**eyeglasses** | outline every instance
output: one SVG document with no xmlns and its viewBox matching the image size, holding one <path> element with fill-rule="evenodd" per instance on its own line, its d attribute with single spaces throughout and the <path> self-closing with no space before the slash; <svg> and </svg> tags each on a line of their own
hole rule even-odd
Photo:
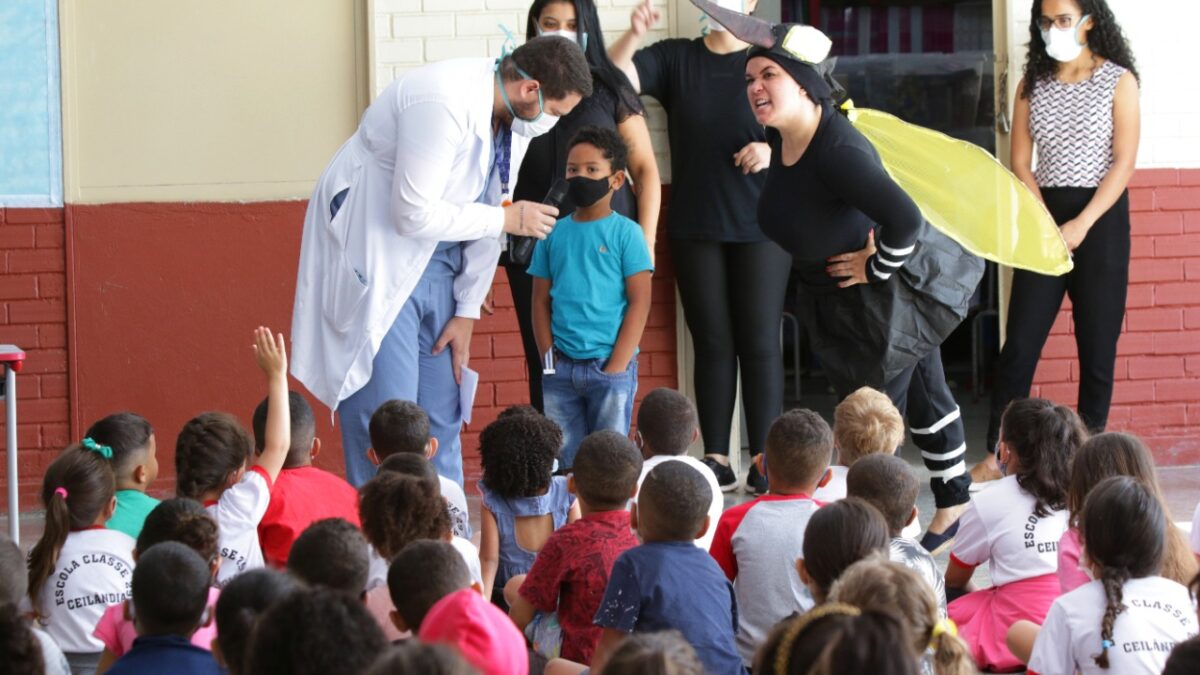
<svg viewBox="0 0 1200 675">
<path fill-rule="evenodd" d="M 1072 28 L 1079 19 L 1074 15 L 1068 14 L 1063 14 L 1052 18 L 1044 16 L 1037 19 L 1036 24 L 1040 30 L 1044 32 L 1049 30 L 1052 26 L 1061 30 L 1067 30 Z"/>
</svg>

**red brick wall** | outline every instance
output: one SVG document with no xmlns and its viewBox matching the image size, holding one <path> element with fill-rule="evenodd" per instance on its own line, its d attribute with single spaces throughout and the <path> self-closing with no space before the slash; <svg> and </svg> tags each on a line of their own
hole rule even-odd
<svg viewBox="0 0 1200 675">
<path fill-rule="evenodd" d="M 1127 312 L 1116 363 L 1116 384 L 1108 428 L 1133 432 L 1145 439 L 1160 464 L 1200 464 L 1200 170 L 1155 169 L 1137 171 L 1131 184 L 1132 246 Z M 1067 300 L 1043 350 L 1032 394 L 1072 405 L 1076 403 L 1079 374 L 1071 319 Z"/>
<path fill-rule="evenodd" d="M 65 289 L 64 209 L 0 209 L 0 343 L 17 345 L 26 351 L 27 359 L 17 378 L 18 416 L 19 472 L 23 479 L 21 492 L 22 506 L 28 508 L 36 499 L 37 478 L 69 438 L 69 401 Z M 5 433 L 3 418 L 0 414 L 0 437 Z M 7 488 L 0 485 L 0 494 L 7 495 Z"/>
<path fill-rule="evenodd" d="M 288 332 L 305 202 L 243 204 L 143 204 L 71 205 L 64 209 L 0 210 L 0 343 L 16 343 L 29 357 L 18 378 L 21 508 L 39 508 L 37 493 L 46 466 L 89 422 L 114 411 L 133 410 L 147 416 L 156 429 L 160 478 L 150 490 L 159 496 L 174 493 L 174 436 L 185 420 L 206 409 L 229 410 L 248 425 L 251 410 L 263 394 L 261 377 L 245 350 L 246 336 L 260 323 Z M 482 375 L 473 424 L 463 434 L 468 473 L 478 472 L 477 433 L 506 406 L 527 401 L 526 377 L 518 330 L 505 274 L 497 271 L 496 314 L 477 323 L 471 363 Z M 673 274 L 665 247 L 659 247 L 650 320 L 642 344 L 639 393 L 676 384 Z M 342 471 L 341 429 L 331 426 L 327 411 L 317 406 L 317 424 L 324 448 L 316 464 L 329 470 Z M 0 500 L 4 495 L 5 469 L 0 461 Z M 73 342 L 68 359 L 68 311 Z M 65 268 L 71 266 L 69 294 Z M 68 362 L 75 369 L 68 384 Z"/>
</svg>

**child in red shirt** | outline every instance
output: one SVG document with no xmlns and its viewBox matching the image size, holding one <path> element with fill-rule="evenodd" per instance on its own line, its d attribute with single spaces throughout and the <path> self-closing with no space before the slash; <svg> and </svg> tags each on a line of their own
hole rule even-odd
<svg viewBox="0 0 1200 675">
<path fill-rule="evenodd" d="M 545 657 L 559 656 L 583 664 L 589 664 L 602 631 L 592 621 L 601 604 L 613 564 L 619 555 L 639 543 L 631 528 L 626 504 L 636 491 L 642 464 L 641 455 L 629 438 L 619 433 L 607 430 L 592 433 L 582 441 L 574 462 L 568 489 L 577 496 L 583 517 L 553 532 L 545 543 L 528 574 L 515 576 L 505 586 L 504 593 L 510 608 L 510 616 L 535 644 L 535 648 Z M 554 611 L 561 628 L 561 651 L 554 645 L 543 645 L 534 639 L 537 625 L 549 622 Z"/>
<path fill-rule="evenodd" d="M 270 504 L 258 527 L 258 534 L 265 561 L 268 565 L 279 568 L 285 567 L 290 550 L 297 537 L 312 523 L 327 518 L 343 518 L 359 528 L 358 499 L 357 491 L 348 483 L 336 475 L 312 466 L 312 461 L 320 452 L 320 439 L 315 436 L 315 419 L 311 407 L 301 395 L 293 391 L 288 396 L 291 419 L 291 443 L 285 464 L 272 488 Z M 256 452 L 261 453 L 263 449 L 268 400 L 263 400 L 255 410 L 253 418 Z"/>
</svg>

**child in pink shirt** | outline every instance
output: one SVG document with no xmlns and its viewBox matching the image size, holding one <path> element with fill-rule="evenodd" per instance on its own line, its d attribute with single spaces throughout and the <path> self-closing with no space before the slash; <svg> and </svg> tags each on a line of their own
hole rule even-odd
<svg viewBox="0 0 1200 675">
<path fill-rule="evenodd" d="M 147 517 L 137 540 L 137 546 L 133 553 L 135 561 L 140 553 L 161 542 L 172 541 L 183 543 L 197 552 L 208 562 L 214 579 L 220 564 L 218 552 L 218 529 L 215 521 L 198 502 L 185 498 L 175 498 L 160 503 Z M 92 634 L 105 645 L 96 673 L 101 674 L 130 649 L 138 635 L 128 609 L 128 601 L 108 607 Z M 220 590 L 214 587 L 209 591 L 207 616 L 191 638 L 192 645 L 208 650 L 216 634 L 216 628 L 211 618 Z"/>
</svg>

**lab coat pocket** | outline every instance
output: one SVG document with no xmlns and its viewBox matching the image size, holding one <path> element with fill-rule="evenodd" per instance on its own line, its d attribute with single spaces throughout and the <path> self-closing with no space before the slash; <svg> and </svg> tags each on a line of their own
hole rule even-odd
<svg viewBox="0 0 1200 675">
<path fill-rule="evenodd" d="M 327 248 L 326 273 L 323 279 L 323 305 L 326 318 L 337 332 L 346 332 L 351 328 L 358 316 L 360 308 L 367 295 L 368 287 L 366 278 L 352 266 L 344 249 L 331 246 Z"/>
<path fill-rule="evenodd" d="M 351 225 L 351 214 L 355 212 L 353 203 L 355 190 L 347 186 L 339 186 L 331 203 L 331 211 L 335 211 L 328 223 L 326 233 L 329 239 L 323 248 L 325 255 L 322 283 L 322 303 L 326 320 L 339 332 L 347 332 L 359 318 L 359 314 L 369 289 L 368 280 L 364 273 L 356 268 L 351 261 L 347 250 L 348 230 Z M 358 167 L 352 173 L 360 172 Z"/>
</svg>

